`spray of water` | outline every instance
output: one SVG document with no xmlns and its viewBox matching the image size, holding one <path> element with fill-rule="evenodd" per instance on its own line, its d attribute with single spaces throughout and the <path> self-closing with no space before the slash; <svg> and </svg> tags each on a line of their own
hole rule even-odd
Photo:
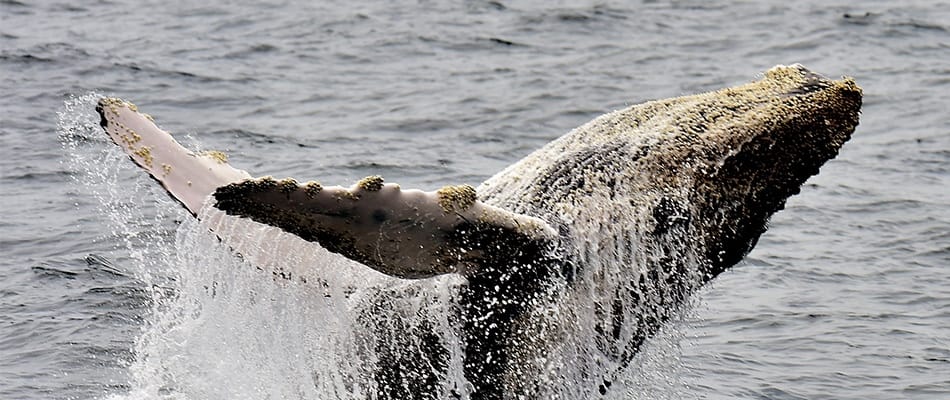
<svg viewBox="0 0 950 400">
<path fill-rule="evenodd" d="M 423 359 L 439 346 L 440 360 L 430 360 L 431 365 L 410 369 L 424 374 L 399 380 L 426 387 L 405 387 L 403 393 L 429 393 L 428 398 L 469 397 L 471 387 L 463 372 L 465 348 L 459 335 L 459 290 L 465 279 L 455 275 L 413 281 L 391 278 L 278 230 L 246 221 L 216 227 L 216 232 L 252 244 L 239 256 L 164 194 L 161 189 L 133 167 L 100 130 L 94 108 L 98 95 L 93 93 L 67 100 L 58 118 L 67 163 L 83 193 L 97 199 L 99 214 L 108 222 L 112 232 L 101 240 L 111 241 L 124 271 L 138 278 L 151 299 L 130 366 L 130 392 L 114 394 L 115 399 L 253 399 L 270 398 L 359 399 L 376 398 L 383 380 L 379 365 L 392 365 L 383 358 L 398 354 L 407 359 Z M 598 241 L 600 232 L 581 232 L 576 246 L 585 257 L 586 271 L 567 287 L 557 283 L 527 320 L 558 321 L 554 324 L 534 326 L 549 338 L 537 360 L 543 398 L 581 399 L 595 396 L 607 375 L 613 387 L 607 393 L 608 398 L 682 398 L 685 387 L 678 374 L 682 330 L 677 317 L 646 346 L 628 346 L 635 339 L 634 325 L 621 322 L 648 317 L 638 313 L 624 268 L 644 262 L 636 256 L 656 253 L 633 247 L 618 249 L 621 243 L 647 243 L 636 237 Z M 199 217 L 211 221 L 217 211 L 207 208 Z"/>
</svg>

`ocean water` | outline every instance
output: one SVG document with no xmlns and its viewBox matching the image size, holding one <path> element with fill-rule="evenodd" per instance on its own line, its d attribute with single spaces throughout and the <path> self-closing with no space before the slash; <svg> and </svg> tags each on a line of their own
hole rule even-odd
<svg viewBox="0 0 950 400">
<path fill-rule="evenodd" d="M 405 186 L 431 190 L 445 184 L 478 183 L 552 139 L 602 113 L 647 100 L 705 91 L 747 82 L 775 64 L 801 63 L 828 76 L 852 75 L 865 90 L 862 120 L 851 142 L 776 215 L 752 254 L 697 294 L 691 307 L 648 345 L 613 398 L 786 399 L 950 399 L 950 19 L 950 3 L 938 1 L 790 2 L 620 1 L 322 2 L 69 2 L 0 0 L 0 297 L 0 399 L 277 398 L 360 398 L 366 387 L 331 371 L 359 368 L 352 360 L 322 355 L 360 351 L 347 338 L 348 321 L 322 291 L 339 291 L 367 275 L 351 265 L 340 265 L 340 286 L 318 289 L 271 282 L 214 248 L 180 209 L 92 129 L 91 92 L 130 99 L 190 145 L 228 151 L 232 163 L 257 175 L 289 176 L 345 185 L 371 173 Z M 436 300 L 452 276 L 414 289 Z"/>
</svg>

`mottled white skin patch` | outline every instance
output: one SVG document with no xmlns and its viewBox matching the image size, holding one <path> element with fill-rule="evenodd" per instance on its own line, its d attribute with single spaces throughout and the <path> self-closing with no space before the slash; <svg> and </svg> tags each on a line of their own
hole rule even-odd
<svg viewBox="0 0 950 400">
<path fill-rule="evenodd" d="M 126 152 L 135 163 L 144 169 L 193 214 L 197 215 L 206 199 L 218 187 L 251 177 L 247 172 L 232 167 L 217 156 L 197 154 L 183 147 L 168 133 L 159 128 L 150 117 L 137 111 L 137 107 L 119 99 L 109 98 L 100 100 L 98 108 L 103 119 L 104 129 L 113 141 Z"/>
</svg>

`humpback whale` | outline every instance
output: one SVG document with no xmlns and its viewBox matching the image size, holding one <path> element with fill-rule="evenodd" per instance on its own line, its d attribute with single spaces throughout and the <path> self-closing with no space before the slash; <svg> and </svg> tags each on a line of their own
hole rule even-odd
<svg viewBox="0 0 950 400">
<path fill-rule="evenodd" d="M 245 221 L 271 226 L 385 274 L 405 279 L 422 279 L 452 273 L 465 278 L 458 295 L 457 333 L 464 347 L 464 378 L 470 384 L 463 394 L 434 385 L 446 354 L 436 341 L 421 354 L 382 353 L 373 359 L 378 398 L 443 398 L 453 395 L 477 399 L 540 398 L 565 363 L 574 363 L 591 387 L 583 393 L 587 398 L 607 393 L 620 370 L 628 365 L 641 347 L 695 290 L 741 260 L 752 249 L 770 219 L 825 162 L 835 157 L 858 125 L 863 92 L 850 77 L 834 81 L 797 64 L 770 68 L 759 80 L 718 91 L 647 102 L 599 116 L 518 161 L 478 186 L 448 185 L 431 192 L 403 188 L 372 175 L 348 187 L 253 176 L 231 166 L 225 153 L 189 151 L 129 101 L 103 97 L 97 107 L 105 133 L 136 163 L 237 254 L 250 253 L 236 237 L 246 233 L 228 227 Z M 553 351 L 568 335 L 580 336 L 597 356 L 552 360 Z M 567 328 L 582 313 L 595 313 L 597 324 Z M 551 312 L 553 304 L 595 304 L 592 307 Z M 418 326 L 404 333 L 425 336 L 427 326 Z M 594 296 L 604 301 L 585 303 L 578 300 Z M 267 260 L 248 258 L 251 264 L 267 265 Z M 276 271 L 286 279 L 298 279 L 290 272 Z"/>
</svg>

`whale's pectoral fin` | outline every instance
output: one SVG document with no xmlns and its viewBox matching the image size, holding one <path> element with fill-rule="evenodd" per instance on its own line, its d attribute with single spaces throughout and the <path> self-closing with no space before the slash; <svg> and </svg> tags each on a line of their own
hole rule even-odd
<svg viewBox="0 0 950 400">
<path fill-rule="evenodd" d="M 160 129 L 148 114 L 140 113 L 134 104 L 115 98 L 104 98 L 99 101 L 96 108 L 101 118 L 100 125 L 114 142 L 127 153 L 134 162 L 144 169 L 164 187 L 172 196 L 183 204 L 192 214 L 197 215 L 207 197 L 218 187 L 249 178 L 249 173 L 231 167 L 223 153 L 214 151 L 195 153 L 183 147 L 168 133 Z"/>
<path fill-rule="evenodd" d="M 289 179 L 279 181 L 269 178 L 250 179 L 249 173 L 230 167 L 224 154 L 219 152 L 195 153 L 183 147 L 168 133 L 158 128 L 150 116 L 139 112 L 135 105 L 116 98 L 107 98 L 99 101 L 97 109 L 101 117 L 101 125 L 111 139 L 196 217 L 213 194 L 212 205 L 232 216 L 245 217 L 260 223 L 276 227 L 393 276 L 417 278 L 452 272 L 475 274 L 485 265 L 511 259 L 522 252 L 526 258 L 535 254 L 555 237 L 555 231 L 541 220 L 483 204 L 477 200 L 475 190 L 469 186 L 447 186 L 435 192 L 400 189 L 398 185 L 386 184 L 378 177 L 365 178 L 352 188 L 324 187 L 312 181 L 302 185 Z M 215 233 L 238 253 L 244 253 L 240 238 L 229 238 L 222 232 Z M 207 225 L 213 232 L 220 221 L 207 221 Z"/>
<path fill-rule="evenodd" d="M 276 180 L 266 177 L 234 183 L 218 188 L 214 194 L 214 206 L 230 215 L 246 217 L 263 224 L 274 226 L 390 275 L 406 278 L 419 278 L 454 272 L 471 275 L 495 257 L 512 257 L 512 252 L 532 252 L 552 241 L 557 234 L 549 225 L 539 219 L 486 205 L 477 200 L 475 190 L 470 186 L 447 186 L 435 192 L 403 190 L 396 184 L 384 184 L 381 177 L 373 176 L 363 179 L 351 188 L 325 187 L 315 182 L 301 184 L 291 179 Z"/>
</svg>

